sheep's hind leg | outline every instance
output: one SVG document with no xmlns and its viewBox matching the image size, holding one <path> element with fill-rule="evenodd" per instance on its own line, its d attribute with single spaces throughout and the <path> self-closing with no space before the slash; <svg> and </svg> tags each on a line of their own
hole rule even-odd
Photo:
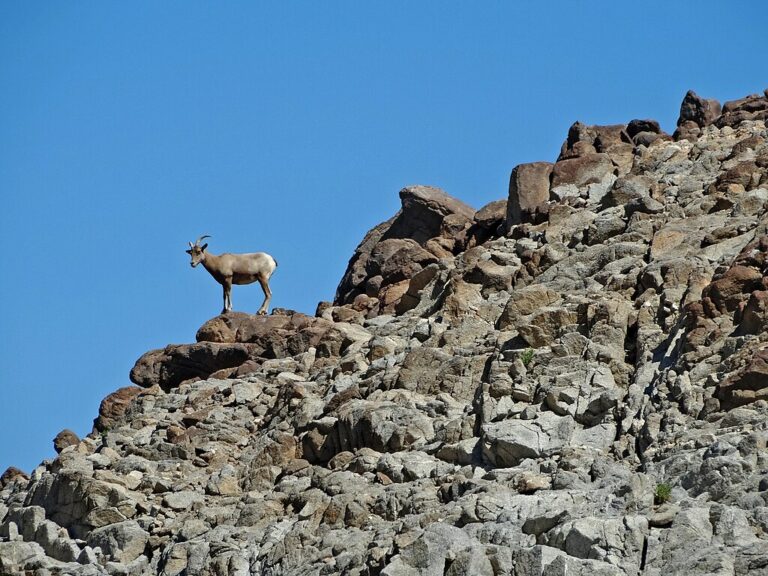
<svg viewBox="0 0 768 576">
<path fill-rule="evenodd" d="M 268 284 L 268 280 L 267 280 L 259 276 L 258 280 L 261 286 L 265 296 L 264 302 L 262 304 L 257 313 L 257 315 L 266 315 L 267 311 L 271 298 L 272 294 Z"/>
</svg>

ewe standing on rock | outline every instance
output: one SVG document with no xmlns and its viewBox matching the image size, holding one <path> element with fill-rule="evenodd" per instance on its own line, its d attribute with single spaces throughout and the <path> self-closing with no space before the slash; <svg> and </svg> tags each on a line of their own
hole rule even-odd
<svg viewBox="0 0 768 576">
<path fill-rule="evenodd" d="M 268 282 L 277 267 L 277 261 L 270 255 L 262 252 L 241 254 L 234 254 L 226 253 L 218 255 L 206 252 L 207 243 L 200 246 L 200 241 L 211 236 L 203 235 L 193 244 L 189 243 L 190 248 L 186 251 L 191 257 L 191 266 L 196 267 L 201 262 L 205 268 L 223 288 L 224 305 L 222 314 L 231 310 L 231 288 L 233 284 L 248 284 L 258 281 L 264 292 L 266 298 L 256 314 L 262 315 L 266 313 L 271 297 L 271 292 Z"/>
</svg>

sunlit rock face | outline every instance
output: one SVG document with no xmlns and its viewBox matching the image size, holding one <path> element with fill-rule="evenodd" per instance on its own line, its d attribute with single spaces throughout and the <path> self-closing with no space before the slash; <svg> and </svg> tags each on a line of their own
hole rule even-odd
<svg viewBox="0 0 768 576">
<path fill-rule="evenodd" d="M 320 303 L 315 317 L 282 309 L 266 317 L 233 312 L 206 321 L 192 342 L 147 352 L 135 364 L 129 385 L 104 398 L 91 435 L 81 439 L 65 432 L 56 437 L 57 456 L 28 474 L 11 468 L 0 477 L 0 572 L 12 574 L 249 574 L 652 575 L 768 574 L 768 220 L 768 139 L 765 124 L 768 101 L 763 94 L 721 104 L 687 93 L 673 137 L 648 118 L 610 126 L 573 125 L 554 162 L 511 165 L 509 194 L 476 211 L 436 188 L 415 185 L 401 190 L 402 210 L 367 234 L 351 259 L 333 302 Z"/>
</svg>

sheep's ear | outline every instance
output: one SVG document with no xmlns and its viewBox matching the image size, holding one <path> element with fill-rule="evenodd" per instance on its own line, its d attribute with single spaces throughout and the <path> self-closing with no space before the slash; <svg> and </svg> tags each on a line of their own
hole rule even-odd
<svg viewBox="0 0 768 576">
<path fill-rule="evenodd" d="M 203 245 L 202 244 L 201 251 L 203 251 L 207 248 L 208 244 L 207 243 Z"/>
<path fill-rule="evenodd" d="M 185 251 L 185 252 L 191 255 L 192 254 L 192 250 L 190 249 L 186 250 Z"/>
</svg>

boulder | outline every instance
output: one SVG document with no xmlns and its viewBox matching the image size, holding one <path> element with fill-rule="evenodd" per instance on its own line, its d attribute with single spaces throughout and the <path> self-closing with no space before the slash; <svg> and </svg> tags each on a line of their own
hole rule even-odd
<svg viewBox="0 0 768 576">
<path fill-rule="evenodd" d="M 650 198 L 655 184 L 652 178 L 640 175 L 631 175 L 617 178 L 609 192 L 602 198 L 602 205 L 605 207 L 613 207 L 624 206 L 634 201 Z"/>
<path fill-rule="evenodd" d="M 747 365 L 718 384 L 715 396 L 719 399 L 723 409 L 727 410 L 763 399 L 768 401 L 768 349 L 757 350 Z"/>
<path fill-rule="evenodd" d="M 420 246 L 416 241 L 406 238 L 393 238 L 384 240 L 376 245 L 372 251 L 366 267 L 369 277 L 382 277 L 379 288 L 405 280 L 409 279 L 428 265 L 437 262 L 435 255 Z"/>
<path fill-rule="evenodd" d="M 530 316 L 528 320 L 518 326 L 519 335 L 530 347 L 535 348 L 551 345 L 560 336 L 564 329 L 577 324 L 577 313 L 564 307 L 552 306 L 543 306 Z"/>
<path fill-rule="evenodd" d="M 252 316 L 239 324 L 235 337 L 238 343 L 247 344 L 251 358 L 284 358 L 305 352 L 311 347 L 318 346 L 321 342 L 325 342 L 328 349 L 334 340 L 329 333 L 335 323 L 326 319 L 313 317 L 297 312 L 286 312 L 285 314 L 266 316 Z"/>
<path fill-rule="evenodd" d="M 561 417 L 552 412 L 541 412 L 532 420 L 510 419 L 483 425 L 483 456 L 496 467 L 509 467 L 518 465 L 523 459 L 547 457 L 563 449 L 569 442 L 574 431 L 575 423 L 572 417 L 568 416 Z"/>
<path fill-rule="evenodd" d="M 338 410 L 339 417 L 336 435 L 339 441 L 339 448 L 336 453 L 345 450 L 355 450 L 365 447 L 381 452 L 392 452 L 415 448 L 426 445 L 434 439 L 434 425 L 433 420 L 406 401 L 401 404 L 391 401 L 370 401 L 353 399 Z"/>
<path fill-rule="evenodd" d="M 706 99 L 699 97 L 694 91 L 689 90 L 686 94 L 681 104 L 680 113 L 677 122 L 677 128 L 673 136 L 675 140 L 697 140 L 701 133 L 701 129 L 714 123 L 720 116 L 722 108 L 719 102 L 715 99 Z"/>
<path fill-rule="evenodd" d="M 506 213 L 506 226 L 508 231 L 514 225 L 526 222 L 540 222 L 546 214 L 549 198 L 550 180 L 553 164 L 548 162 L 535 162 L 517 165 L 513 170 L 510 177 L 509 190 Z"/>
<path fill-rule="evenodd" d="M 634 140 L 639 133 L 648 132 L 658 134 L 662 133 L 659 123 L 655 120 L 646 119 L 642 120 L 638 119 L 634 119 L 627 124 L 626 131 L 630 138 Z"/>
<path fill-rule="evenodd" d="M 507 214 L 508 200 L 496 200 L 487 204 L 475 213 L 472 225 L 467 232 L 467 248 L 482 244 L 488 240 L 496 237 L 505 231 L 502 228 L 505 222 Z"/>
<path fill-rule="evenodd" d="M 134 519 L 109 525 L 93 530 L 89 535 L 87 541 L 92 548 L 100 547 L 102 552 L 110 559 L 122 563 L 128 563 L 134 561 L 142 554 L 149 539 L 149 535 Z"/>
<path fill-rule="evenodd" d="M 768 290 L 755 290 L 750 295 L 740 314 L 739 331 L 740 334 L 752 334 L 756 335 L 766 331 L 768 328 Z"/>
<path fill-rule="evenodd" d="M 439 188 L 428 186 L 411 186 L 402 189 L 399 194 L 402 206 L 400 213 L 382 238 L 410 238 L 423 245 L 428 240 L 440 235 L 445 218 L 451 215 L 456 215 L 468 223 L 472 221 L 475 213 L 474 209 L 459 200 L 452 197 Z"/>
<path fill-rule="evenodd" d="M 586 156 L 596 153 L 606 153 L 615 165 L 618 174 L 623 175 L 629 172 L 632 166 L 634 145 L 626 130 L 626 125 L 585 125 L 576 121 L 569 130 L 568 138 L 562 147 L 558 161 Z"/>
<path fill-rule="evenodd" d="M 65 429 L 57 434 L 53 441 L 54 448 L 57 453 L 60 453 L 65 447 L 78 445 L 80 441 L 79 437 L 72 431 L 68 429 Z"/>
<path fill-rule="evenodd" d="M 526 322 L 523 319 L 531 315 L 539 309 L 552 305 L 560 299 L 560 295 L 556 292 L 542 285 L 536 284 L 513 291 L 497 323 L 498 329 L 506 329 L 509 327 L 516 327 Z"/>
<path fill-rule="evenodd" d="M 452 398 L 470 401 L 475 393 L 475 386 L 470 375 L 482 370 L 486 359 L 480 355 L 470 358 L 453 355 L 441 349 L 423 346 L 409 351 L 403 360 L 395 385 L 399 388 L 417 392 L 429 396 L 435 396 L 442 392 L 450 394 Z"/>
<path fill-rule="evenodd" d="M 41 546 L 35 542 L 26 542 L 18 541 L 0 542 L 0 569 L 3 574 L 21 574 L 32 573 L 32 570 L 39 565 L 40 559 L 45 557 L 45 553 Z"/>
<path fill-rule="evenodd" d="M 687 122 L 693 122 L 699 127 L 705 127 L 711 124 L 720 116 L 721 110 L 721 104 L 715 99 L 706 99 L 699 97 L 694 91 L 689 90 L 682 101 L 677 126 L 679 127 Z"/>
<path fill-rule="evenodd" d="M 94 421 L 94 429 L 98 431 L 104 431 L 115 427 L 124 417 L 132 401 L 142 392 L 142 388 L 135 386 L 127 386 L 119 389 L 105 397 L 100 404 L 99 409 L 99 415 Z"/>
<path fill-rule="evenodd" d="M 730 268 L 721 276 L 716 279 L 703 290 L 703 297 L 709 299 L 720 312 L 734 312 L 753 290 L 757 290 L 763 287 L 762 281 L 763 277 L 761 272 L 751 267 L 740 265 L 735 265 Z"/>
<path fill-rule="evenodd" d="M 198 330 L 196 334 L 196 342 L 234 343 L 239 341 L 237 336 L 240 327 L 249 322 L 253 317 L 246 313 L 230 311 L 219 315 L 205 322 Z M 262 316 L 262 324 L 272 324 L 276 319 L 279 323 L 285 317 L 272 315 L 273 316 Z"/>
<path fill-rule="evenodd" d="M 607 154 L 595 153 L 558 161 L 553 167 L 551 185 L 553 189 L 565 185 L 573 185 L 579 188 L 594 183 L 600 183 L 607 175 L 616 174 L 616 168 Z"/>
<path fill-rule="evenodd" d="M 193 491 L 186 490 L 177 492 L 170 493 L 164 496 L 163 500 L 163 504 L 172 510 L 177 511 L 182 510 L 186 510 L 197 504 L 203 503 L 206 499 L 203 495 Z"/>
<path fill-rule="evenodd" d="M 20 469 L 12 466 L 6 469 L 0 476 L 0 489 L 4 488 L 14 482 L 25 482 L 29 480 L 29 475 Z"/>
<path fill-rule="evenodd" d="M 768 235 L 762 235 L 744 246 L 728 268 L 723 272 L 716 275 L 711 282 L 702 290 L 702 297 L 709 306 L 721 313 L 741 311 L 753 292 L 767 289 L 763 280 L 763 272 L 768 265 Z M 753 311 L 757 312 L 757 302 L 755 302 Z"/>
<path fill-rule="evenodd" d="M 648 131 L 643 131 L 638 133 L 633 137 L 633 141 L 636 146 L 643 146 L 648 147 L 656 141 L 661 138 L 671 138 L 666 134 L 661 134 L 656 132 Z"/>
<path fill-rule="evenodd" d="M 203 342 L 203 343 L 184 345 L 170 345 L 163 349 L 150 351 L 141 356 L 136 362 L 130 373 L 130 380 L 139 386 L 146 388 L 158 385 L 165 390 L 173 388 L 185 381 L 195 378 L 206 378 L 213 373 L 226 368 L 235 368 L 248 360 L 252 351 L 258 350 L 256 345 Z"/>
</svg>

